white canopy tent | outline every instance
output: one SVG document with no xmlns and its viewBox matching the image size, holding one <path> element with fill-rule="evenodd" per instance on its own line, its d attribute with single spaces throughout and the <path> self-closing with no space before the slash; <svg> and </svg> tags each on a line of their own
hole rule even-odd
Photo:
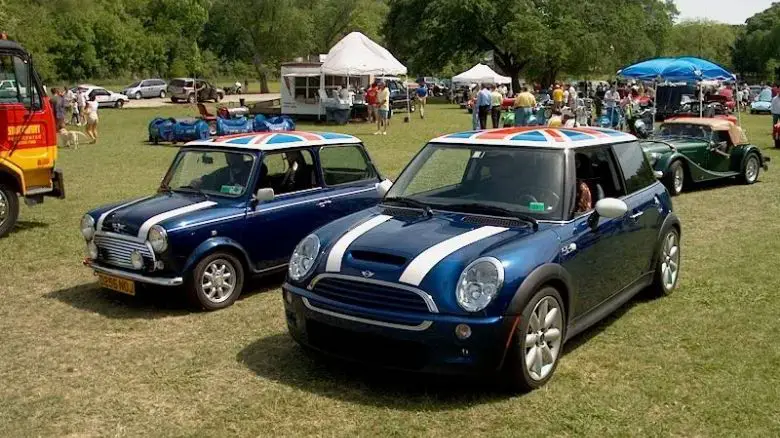
<svg viewBox="0 0 780 438">
<path fill-rule="evenodd" d="M 470 69 L 452 78 L 453 84 L 489 83 L 498 84 L 510 84 L 511 86 L 512 81 L 510 77 L 500 75 L 488 66 L 481 63 L 479 63 Z"/>
</svg>

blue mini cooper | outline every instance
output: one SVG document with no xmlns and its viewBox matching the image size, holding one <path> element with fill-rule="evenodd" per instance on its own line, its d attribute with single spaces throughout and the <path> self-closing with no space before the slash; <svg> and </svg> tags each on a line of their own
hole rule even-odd
<svg viewBox="0 0 780 438">
<path fill-rule="evenodd" d="M 189 143 L 180 149 L 155 195 L 95 209 L 87 213 L 81 221 L 81 231 L 88 245 L 86 262 L 97 274 L 101 286 L 134 295 L 137 283 L 164 286 L 184 285 L 196 304 L 210 310 L 228 307 L 239 297 L 246 276 L 283 271 L 296 244 L 311 231 L 331 221 L 376 205 L 389 186 L 389 181 L 382 181 L 359 139 L 345 134 L 288 132 L 237 135 Z"/>
<path fill-rule="evenodd" d="M 669 294 L 678 284 L 680 261 L 680 222 L 673 212 L 670 194 L 657 179 L 635 137 L 607 129 L 511 128 L 450 134 L 433 140 L 411 161 L 379 205 L 332 222 L 304 238 L 293 251 L 283 292 L 288 329 L 293 338 L 309 349 L 349 359 L 370 362 L 401 369 L 437 372 L 493 371 L 502 374 L 513 389 L 524 390 L 540 387 L 553 376 L 564 342 L 613 311 L 646 287 L 660 295 Z"/>
</svg>

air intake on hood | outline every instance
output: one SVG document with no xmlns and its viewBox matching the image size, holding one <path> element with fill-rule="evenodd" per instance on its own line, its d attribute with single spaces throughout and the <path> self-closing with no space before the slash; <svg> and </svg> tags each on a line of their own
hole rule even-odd
<svg viewBox="0 0 780 438">
<path fill-rule="evenodd" d="M 386 264 L 398 266 L 401 266 L 405 264 L 407 260 L 405 257 L 393 255 L 391 254 L 368 251 L 354 250 L 350 252 L 351 257 L 355 260 Z"/>
<path fill-rule="evenodd" d="M 523 226 L 524 222 L 517 219 L 511 218 L 490 217 L 482 216 L 467 216 L 462 219 L 462 222 L 470 224 L 488 226 L 494 226 L 510 228 Z"/>
<path fill-rule="evenodd" d="M 396 217 L 400 217 L 417 218 L 423 216 L 424 214 L 422 210 L 416 209 L 396 208 L 392 207 L 384 207 L 382 213 L 383 214 L 388 215 Z"/>
</svg>

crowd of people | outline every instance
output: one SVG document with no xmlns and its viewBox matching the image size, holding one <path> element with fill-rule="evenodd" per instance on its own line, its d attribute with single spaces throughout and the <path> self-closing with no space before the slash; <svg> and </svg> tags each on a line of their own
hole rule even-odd
<svg viewBox="0 0 780 438">
<path fill-rule="evenodd" d="M 99 119 L 98 114 L 98 109 L 99 105 L 96 99 L 96 96 L 88 97 L 85 90 L 81 88 L 77 88 L 75 92 L 71 89 L 63 87 L 61 88 L 52 88 L 52 101 L 55 115 L 57 131 L 67 130 L 66 125 L 79 126 L 85 126 L 85 132 L 93 144 L 97 142 L 98 136 L 97 127 Z"/>
</svg>

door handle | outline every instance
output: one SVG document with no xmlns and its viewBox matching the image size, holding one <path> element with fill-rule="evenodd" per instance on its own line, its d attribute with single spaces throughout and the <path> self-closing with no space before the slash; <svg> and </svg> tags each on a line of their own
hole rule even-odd
<svg viewBox="0 0 780 438">
<path fill-rule="evenodd" d="M 324 207 L 330 204 L 331 204 L 332 201 L 330 200 L 324 200 L 322 201 L 317 203 L 317 206 L 320 207 Z"/>
<path fill-rule="evenodd" d="M 630 216 L 630 218 L 635 220 L 637 219 L 644 214 L 644 211 L 640 211 Z"/>
</svg>

